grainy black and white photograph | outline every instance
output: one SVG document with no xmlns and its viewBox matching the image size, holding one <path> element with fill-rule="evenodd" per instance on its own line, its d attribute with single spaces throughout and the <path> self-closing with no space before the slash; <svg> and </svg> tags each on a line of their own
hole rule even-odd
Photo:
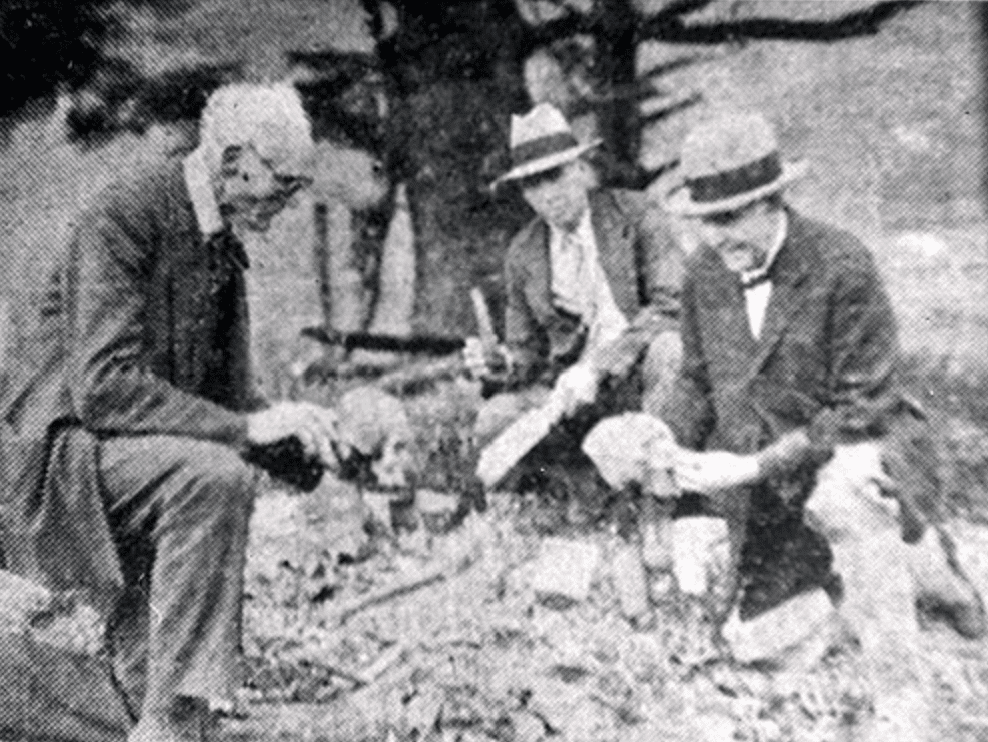
<svg viewBox="0 0 988 742">
<path fill-rule="evenodd" d="M 988 77 L 988 2 L 845 0 L 0 0 L 0 46 L 5 93 L 0 110 L 0 742 L 982 742 L 988 739 Z"/>
</svg>

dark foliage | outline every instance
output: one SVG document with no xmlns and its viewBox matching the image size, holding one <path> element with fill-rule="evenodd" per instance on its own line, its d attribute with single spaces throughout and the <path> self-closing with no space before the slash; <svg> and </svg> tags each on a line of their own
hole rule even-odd
<svg viewBox="0 0 988 742">
<path fill-rule="evenodd" d="M 108 3 L 103 0 L 92 2 L 65 2 L 61 0 L 4 0 L 0 5 L 0 59 L 6 95 L 0 109 L 0 115 L 10 115 L 30 100 L 50 95 L 61 82 L 77 87 L 87 81 L 101 60 L 101 44 L 115 29 L 115 24 L 103 10 Z"/>
</svg>

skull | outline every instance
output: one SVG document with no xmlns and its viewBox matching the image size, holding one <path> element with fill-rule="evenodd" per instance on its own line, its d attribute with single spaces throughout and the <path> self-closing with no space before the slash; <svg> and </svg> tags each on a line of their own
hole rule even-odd
<svg viewBox="0 0 988 742">
<path fill-rule="evenodd" d="M 342 439 L 354 450 L 352 467 L 344 466 L 344 476 L 349 476 L 370 489 L 387 490 L 405 490 L 414 487 L 416 467 L 414 454 L 412 429 L 401 401 L 395 397 L 373 387 L 360 387 L 346 393 L 337 404 Z"/>
</svg>

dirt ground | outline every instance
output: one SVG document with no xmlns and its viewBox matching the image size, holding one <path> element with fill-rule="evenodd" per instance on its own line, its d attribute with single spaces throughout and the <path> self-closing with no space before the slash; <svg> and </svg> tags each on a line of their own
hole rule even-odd
<svg viewBox="0 0 988 742">
<path fill-rule="evenodd" d="M 605 565 L 614 560 L 621 543 L 606 529 L 581 533 L 581 543 L 596 545 L 602 555 L 586 600 L 577 604 L 546 602 L 535 589 L 535 568 L 543 541 L 515 499 L 495 494 L 486 513 L 472 515 L 450 534 L 434 535 L 422 529 L 393 538 L 361 536 L 356 492 L 335 481 L 304 497 L 276 491 L 259 501 L 248 565 L 248 599 L 245 606 L 246 651 L 252 672 L 242 699 L 256 711 L 287 703 L 325 704 L 341 727 L 319 732 L 326 739 L 538 740 L 553 735 L 590 742 L 637 739 L 788 741 L 851 740 L 870 714 L 873 697 L 853 645 L 840 641 L 811 669 L 743 666 L 728 660 L 713 642 L 699 606 L 668 585 L 654 584 L 656 624 L 647 631 L 636 631 L 623 616 L 612 573 Z M 943 624 L 926 619 L 920 651 L 934 678 L 934 740 L 969 741 L 988 739 L 988 645 L 962 639 Z M 348 613 L 357 600 L 422 577 L 421 587 Z M 980 548 L 988 546 L 988 528 L 964 525 L 966 538 Z M 980 567 L 978 576 L 988 587 L 988 572 Z"/>
</svg>

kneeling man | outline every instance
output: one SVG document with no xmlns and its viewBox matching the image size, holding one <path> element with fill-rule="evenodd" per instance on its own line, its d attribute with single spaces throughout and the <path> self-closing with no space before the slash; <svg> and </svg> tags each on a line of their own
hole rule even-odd
<svg viewBox="0 0 988 742">
<path fill-rule="evenodd" d="M 735 572 L 744 560 L 749 590 L 772 591 L 772 585 L 760 585 L 759 573 L 772 574 L 779 560 L 791 560 L 789 593 L 827 580 L 832 561 L 823 534 L 833 549 L 833 566 L 844 583 L 841 610 L 861 640 L 876 686 L 876 709 L 881 727 L 874 739 L 926 739 L 925 682 L 916 649 L 915 593 L 924 592 L 947 604 L 960 631 L 973 636 L 984 631 L 979 599 L 963 578 L 949 567 L 935 530 L 928 528 L 916 503 L 931 493 L 911 492 L 909 483 L 934 481 L 908 472 L 912 462 L 896 447 L 924 433 L 924 413 L 901 393 L 896 376 L 899 351 L 893 311 L 870 253 L 854 236 L 801 216 L 785 204 L 780 191 L 805 170 L 802 164 L 782 162 L 773 130 L 761 115 L 732 113 L 698 126 L 684 142 L 680 168 L 683 182 L 668 194 L 665 206 L 693 226 L 698 247 L 688 260 L 682 296 L 683 365 L 673 394 L 662 415 L 684 448 L 674 471 L 681 489 L 703 495 L 699 506 L 727 517 Z"/>
<path fill-rule="evenodd" d="M 21 275 L 12 368 L 2 395 L 0 437 L 5 488 L 0 508 L 6 566 L 53 589 L 82 591 L 108 616 L 115 672 L 139 720 L 130 739 L 154 742 L 197 738 L 210 711 L 229 707 L 240 682 L 238 673 L 243 575 L 248 526 L 259 473 L 244 457 L 259 446 L 295 440 L 316 466 L 335 464 L 336 422 L 333 412 L 311 405 L 283 402 L 269 406 L 255 394 L 251 375 L 244 273 L 250 263 L 237 231 L 265 230 L 298 190 L 310 182 L 313 150 L 310 125 L 296 93 L 290 88 L 235 85 L 214 92 L 202 116 L 200 148 L 150 173 L 109 188 L 80 216 L 69 248 L 48 282 Z"/>
<path fill-rule="evenodd" d="M 571 470 L 583 434 L 602 414 L 638 408 L 643 401 L 657 410 L 671 383 L 680 358 L 677 328 L 681 255 L 660 212 L 643 209 L 643 194 L 595 188 L 595 173 L 583 156 L 600 142 L 579 144 L 561 113 L 550 104 L 540 104 L 525 116 L 512 116 L 511 141 L 513 168 L 494 184 L 515 183 L 536 215 L 510 244 L 505 265 L 507 296 L 505 345 L 492 358 L 468 347 L 467 362 L 491 391 L 503 391 L 481 409 L 476 435 L 482 446 L 527 409 L 549 403 L 566 422 L 528 459 L 541 468 L 554 463 Z"/>
</svg>

